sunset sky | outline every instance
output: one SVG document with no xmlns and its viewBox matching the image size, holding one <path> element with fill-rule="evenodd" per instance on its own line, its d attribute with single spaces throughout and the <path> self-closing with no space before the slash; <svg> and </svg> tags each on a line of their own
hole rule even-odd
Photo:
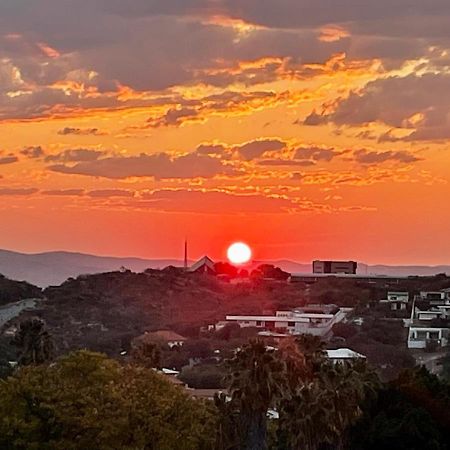
<svg viewBox="0 0 450 450">
<path fill-rule="evenodd" d="M 316 258 L 353 259 L 369 263 L 433 264 L 450 263 L 450 1 L 441 0 L 0 0 L 0 248 L 29 252 L 68 250 L 108 255 L 182 258 L 184 237 L 188 236 L 191 258 L 207 255 L 222 259 L 230 241 L 247 241 L 257 259 L 287 258 L 306 262 Z"/>
</svg>

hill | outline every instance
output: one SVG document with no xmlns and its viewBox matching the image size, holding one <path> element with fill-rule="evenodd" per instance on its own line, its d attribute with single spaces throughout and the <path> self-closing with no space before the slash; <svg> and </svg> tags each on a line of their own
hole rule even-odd
<svg viewBox="0 0 450 450">
<path fill-rule="evenodd" d="M 0 274 L 0 307 L 4 305 L 26 299 L 39 298 L 43 296 L 41 289 L 26 282 L 12 280 Z"/>
<path fill-rule="evenodd" d="M 31 254 L 27 254 L 4 250 L 0 250 L 0 272 L 6 276 L 13 279 L 25 280 L 35 285 L 42 287 L 61 284 L 70 277 L 76 277 L 82 274 L 92 274 L 118 270 L 122 267 L 129 269 L 136 272 L 141 272 L 148 268 L 162 268 L 167 266 L 180 264 L 179 261 L 169 259 L 165 260 L 155 260 L 135 258 L 127 258 L 96 256 L 87 254 L 67 252 L 62 251 Z"/>
<path fill-rule="evenodd" d="M 120 349 L 127 349 L 131 340 L 146 331 L 168 328 L 175 330 L 184 335 L 198 334 L 199 327 L 224 319 L 226 314 L 261 313 L 305 304 L 304 292 L 294 285 L 274 283 L 250 283 L 235 285 L 222 282 L 211 276 L 184 273 L 179 269 L 160 270 L 148 270 L 143 273 L 123 272 L 113 272 L 83 276 L 66 281 L 60 286 L 47 288 L 44 292 L 46 299 L 40 303 L 37 309 L 23 313 L 19 320 L 29 315 L 37 315 L 45 319 L 51 332 L 55 337 L 61 352 L 71 349 L 87 348 L 118 356 Z"/>
<path fill-rule="evenodd" d="M 184 262 L 174 259 L 153 259 L 112 257 L 60 251 L 32 254 L 28 254 L 5 250 L 0 250 L 0 273 L 12 279 L 24 280 L 37 286 L 44 287 L 62 284 L 66 279 L 84 274 L 93 274 L 105 272 L 116 271 L 123 267 L 136 272 L 141 272 L 148 268 L 157 269 L 171 265 L 182 266 Z M 430 276 L 441 273 L 450 274 L 450 266 L 397 266 L 377 265 L 371 266 L 360 263 L 358 272 L 363 274 L 398 275 L 407 275 Z M 290 273 L 311 273 L 311 264 L 300 263 L 288 260 L 270 260 L 268 261 L 254 261 L 252 265 L 256 266 L 262 263 L 266 263 L 275 265 Z"/>
</svg>

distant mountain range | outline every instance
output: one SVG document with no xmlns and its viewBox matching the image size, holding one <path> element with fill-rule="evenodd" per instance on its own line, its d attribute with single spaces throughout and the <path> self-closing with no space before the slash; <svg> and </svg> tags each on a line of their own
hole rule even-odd
<svg viewBox="0 0 450 450">
<path fill-rule="evenodd" d="M 123 267 L 136 272 L 141 272 L 148 268 L 163 268 L 169 265 L 182 266 L 182 261 L 174 259 L 152 259 L 109 257 L 60 251 L 34 254 L 27 254 L 5 250 L 0 250 L 0 273 L 11 279 L 23 280 L 41 287 L 52 285 L 58 285 L 70 277 L 76 277 L 82 274 L 90 274 L 118 270 Z M 417 275 L 424 276 L 442 273 L 450 274 L 450 265 L 436 266 L 395 266 L 359 264 L 359 273 L 364 274 L 395 275 Z M 262 263 L 274 264 L 291 273 L 306 273 L 311 272 L 311 264 L 298 263 L 290 260 L 275 260 L 273 261 L 254 261 L 253 266 Z"/>
</svg>

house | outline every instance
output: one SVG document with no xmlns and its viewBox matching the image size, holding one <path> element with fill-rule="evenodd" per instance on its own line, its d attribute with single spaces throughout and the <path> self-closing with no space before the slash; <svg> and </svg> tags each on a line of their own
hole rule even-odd
<svg viewBox="0 0 450 450">
<path fill-rule="evenodd" d="M 346 348 L 339 348 L 341 349 L 330 350 L 326 350 L 327 357 L 331 362 L 335 363 L 339 363 L 350 362 L 360 359 L 366 359 L 366 356 L 365 356 L 350 349 Z"/>
<path fill-rule="evenodd" d="M 408 344 L 408 348 L 413 349 L 425 349 L 431 346 L 436 347 L 444 347 L 448 345 L 450 334 L 450 305 L 445 292 L 421 292 L 414 302 L 409 323 Z M 416 301 L 419 303 L 420 307 L 416 306 Z"/>
<path fill-rule="evenodd" d="M 439 347 L 444 347 L 448 345 L 449 337 L 449 328 L 445 327 L 437 327 L 412 324 L 409 329 L 408 342 L 408 348 L 413 349 L 424 349 L 431 344 L 436 345 Z"/>
<path fill-rule="evenodd" d="M 347 311 L 334 305 L 310 305 L 305 307 L 292 310 L 293 311 L 277 311 L 275 315 L 257 315 L 227 316 L 226 320 L 231 323 L 237 323 L 242 327 L 255 327 L 267 332 L 281 334 L 295 335 L 302 334 L 311 334 L 317 336 L 324 337 L 330 333 L 332 326 L 345 318 L 347 314 Z"/>
<path fill-rule="evenodd" d="M 160 330 L 153 332 L 147 332 L 136 339 L 146 342 L 154 342 L 156 341 L 163 342 L 171 348 L 176 346 L 181 347 L 187 339 L 184 337 L 170 330 Z"/>
<path fill-rule="evenodd" d="M 442 291 L 422 291 L 417 298 L 417 300 L 428 301 L 432 303 L 439 303 L 447 301 L 445 300 L 450 300 L 450 293 L 449 293 L 444 290 Z"/>
<path fill-rule="evenodd" d="M 191 273 L 200 273 L 214 275 L 216 274 L 215 265 L 214 261 L 207 256 L 204 256 L 196 262 L 189 268 L 187 270 Z"/>
<path fill-rule="evenodd" d="M 379 301 L 381 302 L 379 303 L 387 303 L 392 311 L 402 310 L 406 310 L 409 300 L 409 293 L 407 292 L 388 292 L 387 297 L 387 299 Z"/>
</svg>

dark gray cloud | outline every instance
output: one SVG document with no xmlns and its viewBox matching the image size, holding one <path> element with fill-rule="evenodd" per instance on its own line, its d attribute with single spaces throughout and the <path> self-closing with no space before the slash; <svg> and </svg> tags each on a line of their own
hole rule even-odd
<svg viewBox="0 0 450 450">
<path fill-rule="evenodd" d="M 381 136 L 379 141 L 404 141 L 446 139 L 450 138 L 450 75 L 446 73 L 428 73 L 423 75 L 412 74 L 405 77 L 391 77 L 370 82 L 359 92 L 351 93 L 349 97 L 338 102 L 335 111 L 329 114 L 318 115 L 314 112 L 305 120 L 306 124 L 319 125 L 328 121 L 340 125 L 359 126 L 375 122 L 381 122 L 391 127 L 396 128 L 410 129 L 411 133 L 401 138 L 396 137 L 391 131 Z"/>
<path fill-rule="evenodd" d="M 33 146 L 31 147 L 27 147 L 23 149 L 22 149 L 20 153 L 28 158 L 32 159 L 36 159 L 42 157 L 45 153 L 41 146 Z"/>
<path fill-rule="evenodd" d="M 262 139 L 258 140 L 252 141 L 237 147 L 237 149 L 242 158 L 246 160 L 251 160 L 257 158 L 261 156 L 265 153 L 269 151 L 277 151 L 282 150 L 286 146 L 285 142 L 278 139 Z"/>
<path fill-rule="evenodd" d="M 303 160 L 281 159 L 265 159 L 267 160 L 263 160 L 258 163 L 259 165 L 268 166 L 295 166 L 306 167 L 313 166 L 317 163 L 311 160 Z"/>
<path fill-rule="evenodd" d="M 85 190 L 83 189 L 56 189 L 52 190 L 45 190 L 41 191 L 41 194 L 45 195 L 54 196 L 81 196 L 85 195 Z"/>
<path fill-rule="evenodd" d="M 411 163 L 419 161 L 420 159 L 411 153 L 406 151 L 370 151 L 363 149 L 354 152 L 354 156 L 356 161 L 362 164 L 375 164 L 382 163 L 388 161 L 398 162 L 403 163 Z"/>
<path fill-rule="evenodd" d="M 294 154 L 294 158 L 304 160 L 306 159 L 316 161 L 330 161 L 339 154 L 337 151 L 332 148 L 310 147 L 301 147 L 296 150 Z"/>
<path fill-rule="evenodd" d="M 88 197 L 99 198 L 123 197 L 133 197 L 135 192 L 131 191 L 122 189 L 103 189 L 99 190 L 95 190 L 87 192 Z"/>
<path fill-rule="evenodd" d="M 98 128 L 82 128 L 66 127 L 58 131 L 59 136 L 60 135 L 76 135 L 80 136 L 87 135 L 85 136 L 91 135 L 98 136 L 103 134 L 104 133 L 100 132 Z"/>
<path fill-rule="evenodd" d="M 140 104 L 138 100 L 119 100 L 113 96 L 88 96 L 55 88 L 56 81 L 78 84 L 101 93 L 118 93 L 121 86 L 129 86 L 137 90 L 162 90 L 178 84 L 203 83 L 224 86 L 237 82 L 248 85 L 276 79 L 280 66 L 271 62 L 262 68 L 247 68 L 233 72 L 217 69 L 235 67 L 238 62 L 276 56 L 284 59 L 284 64 L 323 63 L 336 53 L 345 53 L 349 59 L 380 58 L 385 67 L 399 67 L 405 60 L 422 57 L 435 58 L 432 48 L 450 49 L 450 3 L 446 0 L 393 0 L 365 1 L 343 0 L 336 2 L 324 0 L 135 0 L 126 2 L 119 0 L 39 0 L 38 5 L 34 2 L 3 0 L 0 4 L 0 119 L 31 118 L 88 108 L 123 107 L 132 104 Z M 196 117 L 198 110 L 183 105 L 172 107 L 165 116 L 150 122 L 150 126 L 177 125 L 187 117 Z M 247 34 L 232 26 L 218 26 L 219 16 L 260 25 Z M 320 41 L 320 27 L 338 23 L 345 31 L 344 36 Z M 317 124 L 323 118 L 317 113 L 307 118 L 306 123 Z M 443 133 L 429 129 L 429 136 Z"/>
<path fill-rule="evenodd" d="M 0 187 L 0 196 L 26 196 L 34 194 L 38 192 L 38 189 L 34 188 L 18 188 Z"/>
<path fill-rule="evenodd" d="M 234 170 L 222 164 L 219 159 L 204 155 L 193 153 L 182 156 L 172 158 L 167 153 L 149 154 L 143 153 L 137 156 L 117 156 L 80 162 L 74 165 L 68 165 L 60 164 L 50 166 L 49 169 L 55 172 L 70 174 L 75 174 L 118 179 L 132 177 L 154 177 L 158 179 L 171 178 L 193 178 L 198 177 L 209 178 L 222 174 L 234 174 Z"/>
<path fill-rule="evenodd" d="M 101 156 L 106 155 L 104 151 L 88 149 L 68 149 L 54 155 L 50 155 L 46 156 L 45 161 L 48 162 L 61 162 L 65 163 L 72 162 L 83 162 L 94 161 L 101 157 Z"/>
<path fill-rule="evenodd" d="M 9 155 L 5 156 L 0 156 L 0 165 L 12 164 L 18 161 L 18 159 L 16 156 L 12 155 Z"/>
</svg>

